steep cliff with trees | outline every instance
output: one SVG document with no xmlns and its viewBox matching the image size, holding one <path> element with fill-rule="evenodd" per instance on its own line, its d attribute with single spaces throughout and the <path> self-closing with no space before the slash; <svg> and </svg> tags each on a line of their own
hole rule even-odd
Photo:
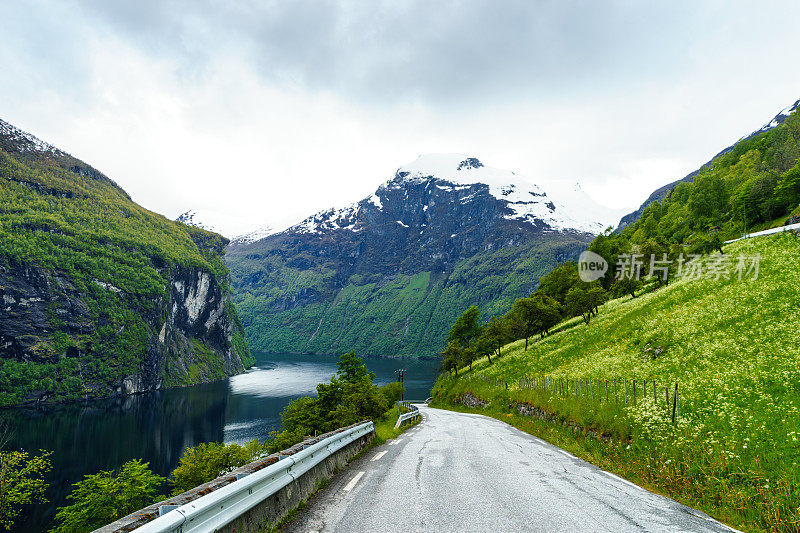
<svg viewBox="0 0 800 533">
<path fill-rule="evenodd" d="M 230 294 L 227 268 L 221 260 L 227 240 L 218 235 L 168 220 L 137 205 L 118 185 L 93 167 L 0 120 L 0 356 L 0 405 L 117 395 L 215 380 L 243 371 L 252 361 Z"/>
</svg>

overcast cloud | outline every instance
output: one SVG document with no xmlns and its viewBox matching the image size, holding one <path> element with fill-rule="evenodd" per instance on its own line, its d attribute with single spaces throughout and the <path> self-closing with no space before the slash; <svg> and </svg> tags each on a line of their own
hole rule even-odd
<svg viewBox="0 0 800 533">
<path fill-rule="evenodd" d="M 800 96 L 800 34 L 795 30 L 800 10 L 797 2 L 574 2 L 564 1 L 338 2 L 118 1 L 0 2 L 0 117 L 64 149 L 105 171 L 144 206 L 173 218 L 189 208 L 205 213 L 230 237 L 267 222 L 295 221 L 320 209 L 353 201 L 369 194 L 399 166 L 429 152 L 461 152 L 479 156 L 486 164 L 518 171 L 544 186 L 553 181 L 579 181 L 596 200 L 612 207 L 635 207 L 656 187 L 685 175 L 742 135 L 757 128 Z"/>
</svg>

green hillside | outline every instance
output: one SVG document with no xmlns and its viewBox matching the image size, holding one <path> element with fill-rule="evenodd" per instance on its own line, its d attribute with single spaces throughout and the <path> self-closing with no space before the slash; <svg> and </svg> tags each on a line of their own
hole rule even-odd
<svg viewBox="0 0 800 533">
<path fill-rule="evenodd" d="M 331 353 L 353 350 L 357 353 L 388 356 L 433 356 L 444 347 L 444 335 L 457 315 L 475 302 L 484 302 L 487 314 L 506 312 L 516 298 L 531 291 L 539 278 L 560 260 L 575 257 L 588 241 L 587 237 L 567 234 L 535 238 L 529 243 L 480 253 L 459 261 L 447 273 L 424 270 L 414 273 L 374 271 L 352 275 L 339 287 L 337 266 L 324 263 L 325 257 L 308 256 L 300 266 L 287 263 L 282 254 L 272 252 L 249 255 L 232 250 L 227 258 L 236 287 L 235 300 L 244 322 L 249 344 L 254 349 L 274 352 Z M 302 302 L 304 295 L 314 295 L 314 301 Z M 260 273 L 257 281 L 251 281 L 254 272 Z M 295 305 L 284 305 L 292 300 Z"/>
<path fill-rule="evenodd" d="M 228 271 L 221 258 L 226 241 L 223 237 L 168 220 L 137 205 L 120 187 L 92 167 L 49 146 L 37 150 L 32 138 L 0 120 L 0 282 L 0 291 L 4 304 L 0 334 L 0 405 L 112 394 L 128 389 L 139 390 L 216 379 L 242 369 L 251 359 L 233 305 L 229 302 Z M 220 314 L 211 331 L 185 324 L 181 319 L 183 296 L 175 287 L 178 282 L 186 286 L 207 275 L 210 280 L 206 293 L 216 296 Z"/>
<path fill-rule="evenodd" d="M 800 239 L 791 233 L 737 242 L 724 248 L 725 255 L 714 254 L 704 259 L 706 267 L 725 258 L 731 279 L 684 279 L 645 295 L 616 299 L 602 306 L 598 315 L 588 326 L 578 317 L 567 322 L 560 331 L 533 343 L 526 353 L 521 340 L 505 347 L 504 355 L 490 365 L 485 358 L 458 378 L 441 376 L 433 394 L 440 401 L 454 402 L 466 391 L 504 408 L 515 402 L 526 402 L 585 427 L 613 435 L 620 443 L 630 442 L 629 449 L 583 443 L 580 448 L 591 451 L 596 462 L 642 483 L 703 506 L 705 510 L 749 527 L 794 530 L 800 525 L 800 468 L 800 329 L 800 286 L 797 281 L 800 258 Z M 595 400 L 598 381 L 618 379 L 621 394 L 623 379 L 638 381 L 638 404 L 617 409 L 612 392 L 608 404 L 602 391 L 600 403 L 527 388 L 523 379 L 539 377 L 593 381 Z M 664 386 L 679 383 L 681 394 L 679 423 L 673 425 L 664 403 Z M 761 254 L 758 279 L 745 273 L 740 281 L 735 271 L 740 255 L 749 257 Z M 654 405 L 650 389 L 642 402 L 641 381 L 658 382 L 659 402 Z"/>
</svg>

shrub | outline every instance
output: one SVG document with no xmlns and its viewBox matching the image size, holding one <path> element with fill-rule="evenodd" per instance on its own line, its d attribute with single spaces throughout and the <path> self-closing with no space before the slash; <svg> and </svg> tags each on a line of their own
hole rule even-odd
<svg viewBox="0 0 800 533">
<path fill-rule="evenodd" d="M 155 474 L 148 468 L 149 463 L 143 463 L 138 460 L 131 460 L 123 465 L 118 471 L 104 471 L 91 475 L 86 475 L 84 480 L 74 484 L 74 489 L 66 498 L 74 503 L 58 508 L 56 515 L 57 526 L 50 531 L 53 533 L 73 533 L 90 531 L 114 521 L 150 504 L 156 499 L 156 495 L 166 479 Z"/>
</svg>

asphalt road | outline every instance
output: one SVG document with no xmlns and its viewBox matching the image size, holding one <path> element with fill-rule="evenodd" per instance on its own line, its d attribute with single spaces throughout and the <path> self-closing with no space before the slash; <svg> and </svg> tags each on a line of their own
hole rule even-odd
<svg viewBox="0 0 800 533">
<path fill-rule="evenodd" d="M 424 421 L 389 443 L 372 449 L 333 479 L 285 530 L 292 532 L 412 532 L 423 531 L 446 532 L 510 531 L 575 532 L 581 531 L 602 532 L 647 531 L 659 532 L 734 531 L 702 513 L 650 492 L 573 456 L 554 446 L 489 417 L 421 407 Z"/>
</svg>

